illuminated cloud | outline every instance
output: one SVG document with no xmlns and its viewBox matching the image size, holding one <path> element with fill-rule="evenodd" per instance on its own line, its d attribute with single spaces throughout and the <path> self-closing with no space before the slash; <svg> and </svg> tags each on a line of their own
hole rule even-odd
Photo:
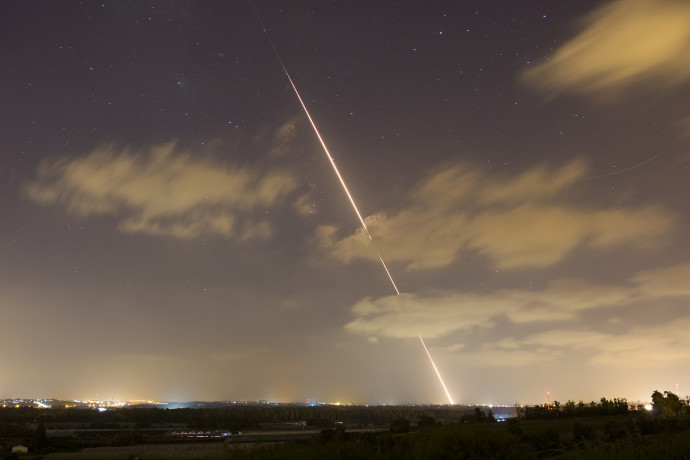
<svg viewBox="0 0 690 460">
<path fill-rule="evenodd" d="M 675 87 L 690 79 L 690 3 L 685 0 L 627 0 L 611 2 L 596 9 L 584 19 L 581 30 L 576 36 L 559 48 L 548 61 L 537 67 L 526 70 L 522 76 L 524 81 L 540 90 L 553 94 L 563 91 L 570 91 L 605 100 L 615 99 L 624 92 L 645 84 L 652 85 L 654 91 Z"/>
<path fill-rule="evenodd" d="M 408 294 L 397 296 L 391 296 L 374 299 L 365 297 L 352 307 L 352 313 L 357 317 L 346 325 L 345 329 L 350 333 L 374 337 L 379 336 L 384 337 L 401 338 L 422 336 L 428 338 L 443 336 L 458 330 L 491 325 L 493 317 L 501 311 L 501 305 L 483 303 L 475 308 L 465 308 L 471 302 L 482 302 L 478 296 L 466 295 L 450 295 L 443 297 L 433 297 L 423 298 Z"/>
<path fill-rule="evenodd" d="M 277 128 L 273 135 L 272 143 L 273 147 L 270 151 L 270 155 L 276 157 L 280 157 L 290 152 L 292 143 L 296 137 L 299 117 L 294 117 Z"/>
<path fill-rule="evenodd" d="M 657 293 L 663 293 L 667 296 L 672 297 L 690 297 L 690 266 L 690 262 L 689 264 L 680 265 L 664 268 L 642 271 L 633 279 L 641 288 L 645 294 L 650 295 Z"/>
<path fill-rule="evenodd" d="M 646 367 L 665 366 L 685 360 L 690 360 L 690 336 L 686 333 L 690 325 L 690 318 L 682 318 L 677 320 L 650 327 L 636 327 L 622 334 L 611 334 L 592 331 L 574 330 L 552 330 L 532 335 L 522 340 L 523 347 L 538 346 L 561 352 L 569 350 L 583 350 L 592 352 L 591 364 L 614 365 L 624 367 L 637 367 L 644 362 Z"/>
<path fill-rule="evenodd" d="M 293 207 L 298 214 L 304 216 L 315 214 L 318 210 L 313 201 L 312 193 L 310 192 L 302 195 L 297 198 L 293 205 Z"/>
<path fill-rule="evenodd" d="M 268 238 L 274 230 L 266 219 L 256 217 L 264 214 L 265 209 L 276 204 L 297 188 L 297 180 L 286 172 L 264 173 L 252 167 L 232 167 L 211 159 L 200 159 L 175 153 L 174 144 L 165 144 L 145 152 L 117 151 L 112 147 L 103 147 L 86 156 L 68 160 L 43 161 L 39 167 L 36 179 L 25 187 L 26 195 L 34 201 L 43 204 L 60 204 L 73 214 L 80 216 L 99 215 L 112 215 L 119 219 L 119 229 L 124 232 L 168 236 L 178 238 L 192 238 L 204 235 L 216 235 L 241 239 Z"/>
<path fill-rule="evenodd" d="M 503 290 L 487 295 L 452 293 L 425 297 L 408 294 L 378 298 L 364 298 L 352 307 L 351 311 L 356 318 L 345 326 L 346 331 L 356 334 L 397 338 L 422 336 L 426 338 L 441 337 L 460 330 L 466 330 L 478 327 L 492 327 L 498 317 L 505 317 L 516 323 L 527 323 L 566 320 L 574 318 L 578 312 L 603 306 L 617 305 L 628 299 L 628 294 L 620 288 L 591 286 L 576 281 L 563 280 L 554 282 L 544 291 Z"/>
<path fill-rule="evenodd" d="M 690 117 L 685 117 L 676 122 L 675 127 L 677 133 L 679 138 L 684 139 L 690 139 Z"/>
<path fill-rule="evenodd" d="M 484 255 L 496 268 L 509 269 L 549 267 L 557 263 L 579 246 L 603 250 L 623 246 L 643 249 L 659 244 L 660 238 L 674 227 L 674 218 L 661 207 L 652 205 L 620 207 L 590 206 L 575 203 L 576 184 L 581 183 L 587 169 L 582 161 L 574 161 L 559 168 L 549 168 L 541 164 L 516 176 L 491 174 L 485 169 L 456 165 L 450 166 L 430 176 L 412 191 L 406 200 L 407 206 L 394 214 L 380 212 L 366 218 L 367 225 L 386 261 L 403 263 L 408 269 L 431 269 L 446 266 L 453 262 L 461 251 Z M 360 231 L 348 236 L 340 236 L 336 227 L 322 225 L 315 233 L 316 240 L 330 255 L 346 263 L 358 258 L 378 261 L 378 253 L 372 249 L 369 239 Z"/>
<path fill-rule="evenodd" d="M 690 337 L 686 332 L 690 326 L 690 318 L 682 318 L 678 320 L 649 327 L 636 326 L 625 332 L 616 334 L 580 329 L 555 329 L 533 334 L 519 340 L 512 338 L 504 339 L 494 344 L 487 344 L 474 351 L 460 350 L 462 362 L 466 365 L 477 367 L 517 367 L 553 363 L 566 357 L 572 357 L 574 353 L 585 353 L 585 362 L 595 366 L 637 369 L 642 365 L 646 368 L 663 368 L 685 362 L 690 362 Z M 448 346 L 445 351 L 452 352 Z"/>
<path fill-rule="evenodd" d="M 462 353 L 462 361 L 464 365 L 476 367 L 520 367 L 529 366 L 541 363 L 552 362 L 563 354 L 548 350 L 543 349 L 535 350 L 512 350 L 502 349 L 494 345 L 490 345 L 472 353 Z"/>
<path fill-rule="evenodd" d="M 210 360 L 217 361 L 229 362 L 244 361 L 255 357 L 258 352 L 254 351 L 247 351 L 243 352 L 231 351 L 218 351 L 210 353 L 208 357 Z"/>
<path fill-rule="evenodd" d="M 355 318 L 344 327 L 350 333 L 372 337 L 411 338 L 421 335 L 426 338 L 442 337 L 457 331 L 467 330 L 478 327 L 491 328 L 500 317 L 506 319 L 515 324 L 543 324 L 576 319 L 580 313 L 606 308 L 619 308 L 642 302 L 648 303 L 679 297 L 690 301 L 690 289 L 687 282 L 690 277 L 690 264 L 639 272 L 627 282 L 616 285 L 596 285 L 575 280 L 555 280 L 542 290 L 525 290 L 507 289 L 488 294 L 464 293 L 448 293 L 431 296 L 404 295 L 362 299 L 350 309 Z M 516 350 L 518 342 L 503 343 L 502 348 Z M 560 337 L 556 334 L 554 340 Z"/>
</svg>

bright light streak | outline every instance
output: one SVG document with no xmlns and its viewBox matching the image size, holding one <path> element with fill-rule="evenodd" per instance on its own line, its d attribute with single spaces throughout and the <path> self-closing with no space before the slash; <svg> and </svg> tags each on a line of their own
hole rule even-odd
<svg viewBox="0 0 690 460">
<path fill-rule="evenodd" d="M 327 157 L 332 166 L 356 213 L 364 230 L 367 234 L 370 240 L 373 240 L 355 202 L 346 185 L 327 147 L 318 130 L 316 125 L 311 116 L 296 86 L 290 76 L 288 71 L 275 46 L 252 1 L 248 0 L 273 50 L 275 55 L 279 62 L 303 109 Z"/>
<path fill-rule="evenodd" d="M 622 173 L 636 168 L 644 165 L 650 162 L 660 156 L 657 154 L 644 161 L 624 169 L 608 173 L 595 176 L 588 177 L 583 180 L 592 180 L 606 177 Z"/>
<path fill-rule="evenodd" d="M 418 336 L 422 345 L 424 348 L 435 371 L 442 386 L 451 405 L 454 405 L 452 398 L 445 384 L 437 367 L 434 362 L 432 357 L 421 336 Z"/>
<path fill-rule="evenodd" d="M 374 241 L 359 210 L 336 164 L 327 147 L 300 94 L 278 52 L 267 30 L 254 6 L 252 1 L 250 0 L 251 5 L 273 50 L 275 55 L 278 60 L 306 115 L 323 149 L 324 153 L 328 159 L 346 194 L 364 230 L 371 241 Z M 419 338 L 434 369 L 451 405 L 455 404 L 454 403 L 437 367 L 434 362 L 432 357 L 421 336 L 419 334 Z M 381 263 L 397 295 L 401 294 L 381 255 L 377 254 Z"/>
<path fill-rule="evenodd" d="M 284 72 L 290 83 L 316 135 L 323 148 L 324 152 L 331 164 L 333 169 L 335 172 L 358 217 L 363 228 L 371 241 L 372 237 L 349 190 L 336 165 L 312 118 L 296 87 L 282 62 Z"/>
<path fill-rule="evenodd" d="M 453 400 L 433 359 L 421 335 L 417 335 L 420 341 L 439 380 L 445 392 L 449 402 L 452 406 L 454 404 Z M 389 279 L 395 290 L 397 295 L 400 295 L 400 292 L 397 287 L 392 276 L 380 254 L 379 253 L 379 258 L 383 267 L 388 275 Z"/>
<path fill-rule="evenodd" d="M 397 295 L 400 295 L 400 291 L 398 289 L 396 284 L 393 279 L 393 278 L 384 261 L 380 254 L 379 253 L 379 258 L 383 267 L 385 270 L 387 274 L 389 279 L 395 290 Z"/>
</svg>

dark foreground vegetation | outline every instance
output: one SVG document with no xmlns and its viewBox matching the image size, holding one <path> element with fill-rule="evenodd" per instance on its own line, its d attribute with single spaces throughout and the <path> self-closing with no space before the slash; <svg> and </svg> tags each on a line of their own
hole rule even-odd
<svg viewBox="0 0 690 460">
<path fill-rule="evenodd" d="M 418 420 L 417 426 L 407 428 L 403 420 L 393 420 L 388 433 L 352 433 L 336 430 L 323 431 L 319 436 L 309 440 L 291 442 L 278 446 L 262 447 L 257 445 L 253 450 L 234 454 L 232 458 L 255 459 L 331 459 L 540 459 L 690 459 L 690 401 L 681 399 L 673 393 L 656 391 L 652 396 L 654 410 L 648 411 L 641 407 L 631 408 L 624 399 L 602 400 L 588 404 L 569 401 L 564 406 L 555 401 L 552 405 L 526 407 L 518 409 L 518 417 L 499 423 L 479 411 L 457 423 L 442 425 L 428 419 Z"/>
<path fill-rule="evenodd" d="M 101 413 L 93 410 L 14 408 L 0 409 L 0 458 L 20 458 L 9 451 L 11 445 L 22 444 L 31 447 L 33 459 L 52 453 L 74 451 L 87 447 L 200 442 L 198 439 L 175 439 L 171 433 L 181 429 L 211 430 L 208 433 L 219 433 L 279 426 L 310 430 L 313 435 L 291 438 L 276 443 L 259 436 L 244 444 L 237 441 L 246 438 L 236 434 L 215 438 L 219 447 L 214 455 L 188 458 L 267 459 L 551 459 L 690 459 L 690 400 L 682 399 L 670 392 L 656 392 L 652 396 L 653 408 L 650 412 L 641 407 L 630 407 L 625 399 L 608 400 L 604 398 L 597 402 L 569 402 L 518 408 L 516 417 L 499 424 L 489 410 L 450 407 L 300 407 L 294 406 L 209 409 L 176 409 L 122 408 Z"/>
</svg>

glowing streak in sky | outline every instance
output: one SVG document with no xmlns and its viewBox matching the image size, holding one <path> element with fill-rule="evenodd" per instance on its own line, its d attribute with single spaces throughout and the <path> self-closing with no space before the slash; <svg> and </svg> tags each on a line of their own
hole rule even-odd
<svg viewBox="0 0 690 460">
<path fill-rule="evenodd" d="M 455 404 L 454 403 L 450 394 L 444 383 L 439 371 L 432 358 L 430 353 L 423 340 L 421 336 L 418 336 L 421 342 L 421 343 L 424 348 L 435 371 L 444 390 L 451 405 Z"/>
<path fill-rule="evenodd" d="M 584 180 L 592 180 L 610 176 L 622 173 L 644 165 L 648 163 L 657 158 L 660 154 L 657 154 L 652 157 L 644 161 L 627 168 L 621 170 L 595 176 L 585 178 Z"/>
<path fill-rule="evenodd" d="M 391 274 L 388 269 L 380 254 L 378 254 L 380 260 L 382 265 L 386 272 L 395 290 L 397 295 L 400 295 L 400 291 L 398 290 L 397 286 L 394 281 Z"/>
<path fill-rule="evenodd" d="M 314 122 L 296 87 L 282 62 L 284 72 L 288 79 L 312 127 L 318 139 L 322 146 L 324 151 L 334 170 L 358 217 L 363 228 L 371 241 L 372 237 L 356 205 L 354 200 L 347 187 L 333 159 Z"/>
<path fill-rule="evenodd" d="M 339 180 L 361 224 L 369 239 L 369 240 L 374 241 L 359 210 L 326 145 L 319 132 L 317 127 L 310 114 L 301 96 L 277 50 L 268 32 L 251 0 L 248 0 L 276 56 L 308 119 L 322 147 L 324 152 L 331 164 L 333 169 Z M 428 349 L 425 344 L 421 335 L 417 335 L 447 396 L 449 402 L 452 406 L 454 403 L 438 369 Z M 381 255 L 377 254 L 382 265 L 398 297 L 400 294 L 396 284 Z"/>
</svg>

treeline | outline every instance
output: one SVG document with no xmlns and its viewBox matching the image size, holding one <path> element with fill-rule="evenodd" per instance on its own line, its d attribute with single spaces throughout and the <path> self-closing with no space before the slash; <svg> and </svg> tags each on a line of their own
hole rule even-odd
<svg viewBox="0 0 690 460">
<path fill-rule="evenodd" d="M 602 397 L 599 402 L 593 401 L 587 404 L 582 401 L 576 403 L 569 399 L 565 404 L 555 401 L 551 404 L 518 407 L 516 410 L 518 418 L 527 419 L 536 419 L 562 417 L 590 417 L 594 416 L 627 415 L 630 409 L 628 402 L 625 398 L 614 398 L 612 401 Z M 635 409 L 644 409 L 641 406 Z"/>
<path fill-rule="evenodd" d="M 652 401 L 652 410 L 650 414 L 643 405 L 630 406 L 625 398 L 615 398 L 611 400 L 602 397 L 600 401 L 587 404 L 582 401 L 576 403 L 570 400 L 563 405 L 556 401 L 551 404 L 519 407 L 516 409 L 518 418 L 523 420 L 558 418 L 633 415 L 642 419 L 654 418 L 659 424 L 685 428 L 690 427 L 690 397 L 682 399 L 674 393 L 669 391 L 662 393 L 657 390 L 651 395 Z"/>
<path fill-rule="evenodd" d="M 688 399 L 682 400 L 673 393 L 656 391 L 652 396 L 653 406 L 651 411 L 639 407 L 630 408 L 625 399 L 602 400 L 588 404 L 570 403 L 525 408 L 520 417 L 509 419 L 507 423 L 490 423 L 491 417 L 478 409 L 474 414 L 464 414 L 460 423 L 440 425 L 431 419 L 421 419 L 415 428 L 403 419 L 395 419 L 391 424 L 390 431 L 381 433 L 353 433 L 335 430 L 323 430 L 321 435 L 308 440 L 290 441 L 280 445 L 255 445 L 253 449 L 239 449 L 232 452 L 232 458 L 256 460 L 346 458 L 351 460 L 368 459 L 487 458 L 520 459 L 565 458 L 571 459 L 642 458 L 686 458 L 690 448 L 690 405 Z"/>
<path fill-rule="evenodd" d="M 0 424 L 13 430 L 4 440 L 0 434 L 0 444 L 12 445 L 9 438 L 14 438 L 42 453 L 61 450 L 73 450 L 100 445 L 126 445 L 143 442 L 161 442 L 147 431 L 123 429 L 106 439 L 71 439 L 47 438 L 44 431 L 51 419 L 85 423 L 167 423 L 207 424 L 210 429 L 230 420 L 248 420 L 253 423 L 297 420 L 342 421 L 350 425 L 360 422 L 365 412 L 369 418 L 388 425 L 389 429 L 382 432 L 350 432 L 340 423 L 309 439 L 288 441 L 282 444 L 263 443 L 259 441 L 251 445 L 233 446 L 236 437 L 231 436 L 224 442 L 229 458 L 262 460 L 295 458 L 303 460 L 328 458 L 367 459 L 488 458 L 524 459 L 557 458 L 686 458 L 690 448 L 690 400 L 680 398 L 669 391 L 652 393 L 653 410 L 631 408 L 625 399 L 602 400 L 592 403 L 573 403 L 533 406 L 505 423 L 495 423 L 491 413 L 477 408 L 387 407 L 249 407 L 221 409 L 157 409 L 127 408 L 100 412 L 89 410 L 74 411 L 30 409 L 10 409 L 13 422 L 9 424 L 0 417 Z M 2 410 L 0 416 L 8 415 L 7 410 Z M 34 429 L 28 426 L 38 420 Z M 441 422 L 452 417 L 452 422 Z"/>
<path fill-rule="evenodd" d="M 243 406 L 226 408 L 204 408 L 196 409 L 188 408 L 172 409 L 150 408 L 116 408 L 101 412 L 90 409 L 65 408 L 47 409 L 25 407 L 21 408 L 0 408 L 0 426 L 19 424 L 32 423 L 40 419 L 47 427 L 70 424 L 94 428 L 115 428 L 124 424 L 134 424 L 139 428 L 147 428 L 153 425 L 175 425 L 184 424 L 187 428 L 202 429 L 219 429 L 238 430 L 255 427 L 263 423 L 273 423 L 306 421 L 308 425 L 326 428 L 334 426 L 335 422 L 343 422 L 350 425 L 386 425 L 396 418 L 415 420 L 423 418 L 431 418 L 441 423 L 453 423 L 458 422 L 474 409 L 459 407 L 400 406 L 317 406 L 311 407 L 289 406 Z"/>
</svg>

